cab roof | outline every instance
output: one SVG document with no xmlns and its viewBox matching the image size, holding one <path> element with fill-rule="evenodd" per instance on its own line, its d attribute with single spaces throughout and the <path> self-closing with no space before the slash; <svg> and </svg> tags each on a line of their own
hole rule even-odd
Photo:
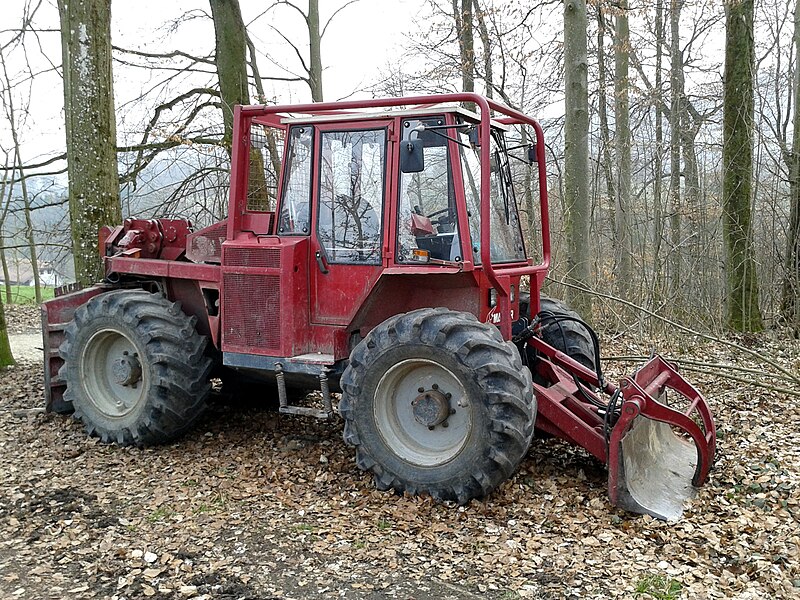
<svg viewBox="0 0 800 600">
<path fill-rule="evenodd" d="M 479 115 L 462 107 L 453 105 L 439 105 L 437 106 L 414 107 L 406 109 L 365 112 L 335 112 L 312 115 L 303 115 L 299 116 L 287 115 L 281 116 L 280 124 L 287 126 L 307 124 L 318 124 L 359 121 L 390 119 L 398 117 L 422 117 L 446 114 L 454 114 L 474 123 L 480 123 Z M 497 127 L 503 130 L 510 130 L 508 126 L 491 120 L 492 127 Z M 254 122 L 259 122 L 259 118 L 255 118 Z"/>
</svg>

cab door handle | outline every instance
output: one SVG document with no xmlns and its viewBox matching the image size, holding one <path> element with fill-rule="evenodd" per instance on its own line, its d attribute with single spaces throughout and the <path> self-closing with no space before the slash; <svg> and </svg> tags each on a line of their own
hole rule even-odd
<svg viewBox="0 0 800 600">
<path fill-rule="evenodd" d="M 321 273 L 326 274 L 330 272 L 326 265 L 322 255 L 320 251 L 316 251 L 315 256 L 317 264 Z"/>
</svg>

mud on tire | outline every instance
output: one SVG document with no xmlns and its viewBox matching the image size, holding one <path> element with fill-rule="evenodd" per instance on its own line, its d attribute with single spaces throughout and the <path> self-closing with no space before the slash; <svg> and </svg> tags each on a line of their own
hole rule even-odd
<svg viewBox="0 0 800 600">
<path fill-rule="evenodd" d="M 58 350 L 65 361 L 60 373 L 67 383 L 64 399 L 72 402 L 75 418 L 81 421 L 89 434 L 120 445 L 148 445 L 169 442 L 188 430 L 204 411 L 211 386 L 209 377 L 213 361 L 205 354 L 207 339 L 196 332 L 194 318 L 183 313 L 178 305 L 159 295 L 137 290 L 119 290 L 97 296 L 78 309 L 65 332 L 65 341 Z"/>
<path fill-rule="evenodd" d="M 345 419 L 344 440 L 356 448 L 357 467 L 372 473 L 378 489 L 429 495 L 440 501 L 451 500 L 465 505 L 470 499 L 485 497 L 515 471 L 530 446 L 536 413 L 530 373 L 523 367 L 517 348 L 503 340 L 497 328 L 479 322 L 473 315 L 440 308 L 417 310 L 390 318 L 374 329 L 354 349 L 341 381 L 343 393 L 339 411 Z"/>
</svg>

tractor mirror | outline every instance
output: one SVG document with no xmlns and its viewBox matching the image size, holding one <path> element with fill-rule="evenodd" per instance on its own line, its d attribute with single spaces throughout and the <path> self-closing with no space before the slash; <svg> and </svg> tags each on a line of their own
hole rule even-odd
<svg viewBox="0 0 800 600">
<path fill-rule="evenodd" d="M 424 162 L 423 145 L 423 140 L 415 139 L 417 140 L 406 140 L 401 143 L 400 160 L 400 170 L 404 173 L 416 173 L 425 170 Z"/>
<path fill-rule="evenodd" d="M 529 164 L 533 164 L 537 163 L 537 149 L 535 143 L 528 146 L 527 152 L 527 156 Z"/>
</svg>

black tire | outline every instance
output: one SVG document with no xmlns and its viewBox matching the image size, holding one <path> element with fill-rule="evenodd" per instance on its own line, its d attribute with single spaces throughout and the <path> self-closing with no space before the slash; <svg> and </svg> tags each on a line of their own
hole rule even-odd
<svg viewBox="0 0 800 600">
<path fill-rule="evenodd" d="M 565 316 L 580 319 L 580 315 L 564 302 L 546 297 L 541 297 L 540 302 L 539 318 L 543 319 L 550 314 L 555 315 L 557 319 L 544 320 L 541 332 L 541 337 L 546 343 L 563 352 L 591 370 L 596 370 L 596 359 L 593 341 L 591 335 L 585 326 L 578 322 L 571 320 L 563 320 L 559 321 L 557 317 Z"/>
<path fill-rule="evenodd" d="M 540 300 L 540 310 L 538 314 L 543 323 L 539 335 L 544 342 L 569 356 L 588 368 L 596 370 L 596 359 L 593 339 L 586 327 L 580 323 L 572 320 L 559 320 L 558 317 L 581 318 L 579 314 L 562 301 L 542 296 Z M 530 319 L 530 297 L 528 293 L 521 293 L 520 298 L 520 313 Z M 534 366 L 536 358 L 535 353 L 532 348 L 526 346 L 526 351 L 529 365 Z M 554 315 L 555 319 L 545 318 Z"/>
<path fill-rule="evenodd" d="M 481 323 L 472 315 L 440 308 L 417 310 L 390 318 L 375 328 L 354 349 L 341 381 L 343 393 L 339 411 L 345 420 L 344 441 L 355 448 L 358 467 L 373 474 L 376 486 L 381 490 L 394 489 L 397 493 L 427 494 L 440 501 L 451 500 L 464 505 L 473 498 L 485 497 L 515 471 L 530 446 L 536 413 L 530 373 L 523 366 L 518 352 L 512 344 L 504 341 L 496 327 Z M 428 401 L 429 393 L 448 416 L 432 430 L 419 418 L 431 416 L 413 406 L 423 397 Z"/>
<path fill-rule="evenodd" d="M 137 290 L 117 290 L 97 296 L 75 311 L 74 319 L 65 330 L 65 340 L 59 350 L 65 363 L 59 372 L 68 385 L 63 397 L 73 404 L 75 418 L 82 422 L 86 431 L 104 442 L 141 446 L 165 443 L 173 440 L 189 429 L 203 412 L 211 389 L 210 376 L 212 361 L 205 353 L 207 339 L 196 332 L 194 318 L 183 313 L 178 305 L 159 295 Z"/>
</svg>

